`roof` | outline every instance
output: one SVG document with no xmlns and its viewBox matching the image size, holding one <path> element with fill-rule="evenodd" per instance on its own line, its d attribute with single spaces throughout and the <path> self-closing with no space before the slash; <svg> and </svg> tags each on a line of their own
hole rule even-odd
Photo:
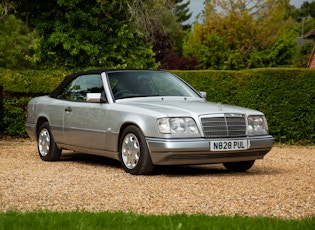
<svg viewBox="0 0 315 230">
<path fill-rule="evenodd" d="M 304 36 L 304 38 L 309 39 L 315 39 L 315 28 L 311 30 Z"/>
<path fill-rule="evenodd" d="M 298 45 L 302 45 L 306 43 L 314 41 L 311 39 L 305 39 L 300 37 L 296 39 L 296 41 Z"/>
<path fill-rule="evenodd" d="M 65 86 L 69 84 L 71 81 L 79 76 L 84 75 L 96 74 L 100 74 L 104 72 L 106 73 L 113 72 L 130 72 L 139 71 L 143 72 L 148 71 L 154 71 L 161 72 L 163 71 L 155 70 L 149 70 L 131 69 L 95 69 L 97 70 L 92 70 L 77 72 L 70 75 L 66 76 L 62 82 L 62 83 L 49 95 L 54 98 L 61 93 Z"/>
</svg>

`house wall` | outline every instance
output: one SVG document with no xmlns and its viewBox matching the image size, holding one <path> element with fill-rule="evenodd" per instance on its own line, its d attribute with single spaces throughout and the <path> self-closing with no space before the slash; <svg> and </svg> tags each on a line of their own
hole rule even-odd
<svg viewBox="0 0 315 230">
<path fill-rule="evenodd" d="M 315 68 L 315 45 L 314 45 L 311 56 L 308 63 L 308 68 Z"/>
</svg>

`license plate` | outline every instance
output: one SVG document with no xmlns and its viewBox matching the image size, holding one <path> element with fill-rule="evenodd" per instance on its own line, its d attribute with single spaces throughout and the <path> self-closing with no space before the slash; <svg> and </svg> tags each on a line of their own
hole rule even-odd
<svg viewBox="0 0 315 230">
<path fill-rule="evenodd" d="M 211 141 L 210 144 L 210 150 L 213 151 L 228 151 L 241 150 L 245 150 L 249 148 L 250 146 L 249 141 L 247 140 L 234 140 L 230 141 Z"/>
</svg>

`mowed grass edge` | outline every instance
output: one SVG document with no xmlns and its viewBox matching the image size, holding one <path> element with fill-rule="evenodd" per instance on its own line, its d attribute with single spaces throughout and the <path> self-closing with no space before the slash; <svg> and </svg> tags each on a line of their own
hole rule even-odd
<svg viewBox="0 0 315 230">
<path fill-rule="evenodd" d="M 133 213 L 113 212 L 23 212 L 8 211 L 0 213 L 0 230 L 27 229 L 33 230 L 42 229 L 85 229 L 126 229 L 130 230 L 135 229 L 166 229 L 170 230 L 177 229 L 211 229 L 215 230 L 224 229 L 249 229 L 253 230 L 270 229 L 284 230 L 303 229 L 314 229 L 315 223 L 315 217 L 300 220 L 263 217 L 248 217 L 236 216 L 232 217 L 224 216 L 211 216 L 195 214 L 195 215 L 178 214 L 170 215 L 141 215 Z"/>
</svg>

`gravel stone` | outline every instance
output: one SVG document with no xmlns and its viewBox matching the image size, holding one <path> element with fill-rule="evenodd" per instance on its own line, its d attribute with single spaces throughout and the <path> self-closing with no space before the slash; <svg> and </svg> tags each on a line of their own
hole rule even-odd
<svg viewBox="0 0 315 230">
<path fill-rule="evenodd" d="M 301 219 L 315 216 L 315 173 L 314 169 L 315 157 L 315 146 L 287 146 L 277 145 L 266 156 L 263 160 L 257 160 L 254 166 L 246 173 L 236 173 L 228 172 L 222 165 L 176 166 L 158 167 L 154 175 L 146 176 L 135 176 L 125 173 L 117 161 L 102 157 L 92 156 L 80 153 L 63 152 L 61 160 L 56 162 L 44 162 L 39 158 L 36 147 L 36 142 L 28 139 L 20 139 L 2 138 L 0 142 L 0 212 L 13 211 L 34 211 L 38 210 L 57 211 L 87 211 L 91 212 L 106 211 L 116 211 L 133 212 L 141 214 L 175 214 L 179 213 L 217 215 L 264 216 L 288 219 Z"/>
</svg>

